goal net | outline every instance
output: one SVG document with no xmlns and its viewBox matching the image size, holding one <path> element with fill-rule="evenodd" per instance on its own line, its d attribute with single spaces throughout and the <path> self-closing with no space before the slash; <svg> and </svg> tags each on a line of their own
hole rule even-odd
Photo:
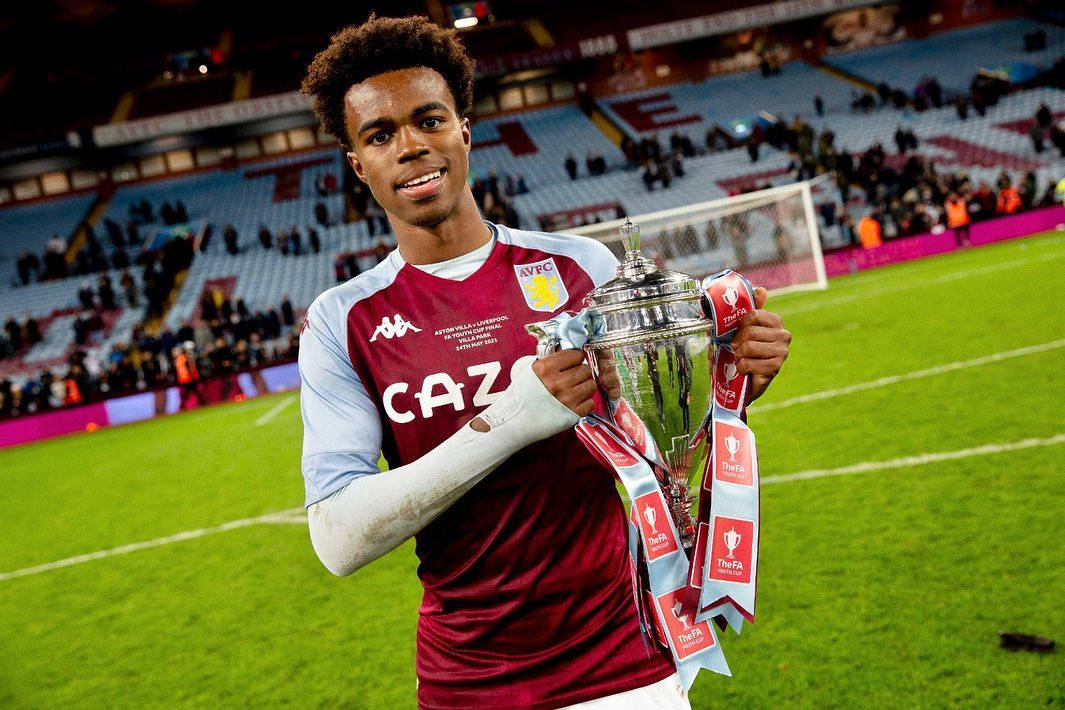
<svg viewBox="0 0 1065 710">
<path fill-rule="evenodd" d="M 729 267 L 740 272 L 753 284 L 774 291 L 827 288 L 827 282 L 809 182 L 801 182 L 716 200 L 630 217 L 641 229 L 643 254 L 663 267 L 701 278 Z M 620 259 L 625 251 L 618 230 L 625 220 L 621 219 L 565 230 L 569 233 L 591 236 L 604 243 Z"/>
</svg>

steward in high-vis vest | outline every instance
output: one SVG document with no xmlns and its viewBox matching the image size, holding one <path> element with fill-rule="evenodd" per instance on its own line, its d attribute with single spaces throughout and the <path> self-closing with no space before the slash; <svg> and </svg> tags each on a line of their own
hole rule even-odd
<svg viewBox="0 0 1065 710">
<path fill-rule="evenodd" d="M 872 215 L 867 215 L 859 220 L 858 227 L 859 239 L 864 249 L 869 249 L 876 248 L 882 244 L 881 227 L 878 221 Z"/>
<path fill-rule="evenodd" d="M 957 247 L 970 244 L 969 226 L 971 221 L 967 202 L 964 197 L 951 193 L 944 205 L 946 212 L 948 226 L 954 229 Z"/>
</svg>

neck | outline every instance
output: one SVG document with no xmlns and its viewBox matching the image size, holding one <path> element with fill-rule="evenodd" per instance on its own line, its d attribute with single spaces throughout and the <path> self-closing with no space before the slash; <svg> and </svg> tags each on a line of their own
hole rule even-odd
<svg viewBox="0 0 1065 710">
<path fill-rule="evenodd" d="M 405 261 L 413 265 L 433 264 L 455 258 L 481 247 L 491 239 L 492 233 L 483 220 L 468 185 L 454 210 L 442 223 L 431 226 L 417 226 L 390 219 L 397 241 L 400 254 Z"/>
</svg>

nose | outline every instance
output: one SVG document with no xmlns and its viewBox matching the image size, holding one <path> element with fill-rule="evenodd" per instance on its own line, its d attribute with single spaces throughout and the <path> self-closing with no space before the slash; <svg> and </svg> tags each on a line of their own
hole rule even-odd
<svg viewBox="0 0 1065 710">
<path fill-rule="evenodd" d="M 399 150 L 399 162 L 403 163 L 412 161 L 429 153 L 429 149 L 424 140 L 421 132 L 410 126 L 403 126 L 398 129 L 396 137 L 397 143 Z"/>
</svg>

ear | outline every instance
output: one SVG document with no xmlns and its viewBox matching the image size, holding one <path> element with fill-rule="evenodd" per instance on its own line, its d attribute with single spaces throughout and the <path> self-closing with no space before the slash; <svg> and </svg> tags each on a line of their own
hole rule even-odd
<svg viewBox="0 0 1065 710">
<path fill-rule="evenodd" d="M 363 182 L 368 184 L 365 171 L 358 158 L 357 153 L 353 150 L 346 152 L 346 156 L 357 177 Z"/>
<path fill-rule="evenodd" d="M 469 153 L 472 147 L 471 128 L 471 124 L 469 118 L 465 116 L 461 118 L 460 126 L 460 130 L 462 134 L 462 137 L 467 153 Z"/>
</svg>

